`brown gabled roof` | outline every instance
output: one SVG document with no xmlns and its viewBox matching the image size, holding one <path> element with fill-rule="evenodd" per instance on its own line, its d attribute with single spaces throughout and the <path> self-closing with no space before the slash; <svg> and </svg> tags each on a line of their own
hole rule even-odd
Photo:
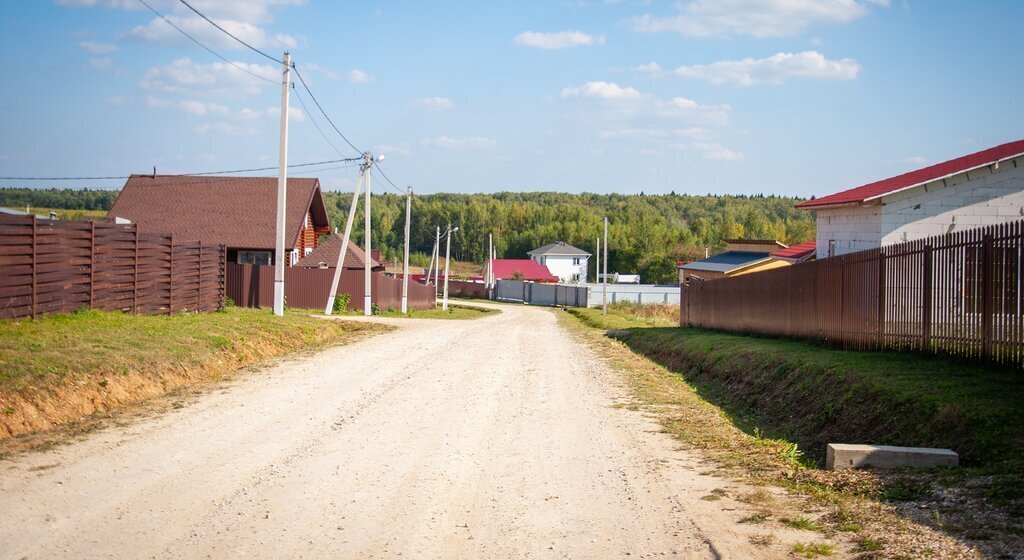
<svg viewBox="0 0 1024 560">
<path fill-rule="evenodd" d="M 236 177 L 131 175 L 108 214 L 110 218 L 121 217 L 138 224 L 145 231 L 174 234 L 175 239 L 223 244 L 230 248 L 275 249 L 277 179 L 268 177 Z M 295 248 L 308 210 L 315 227 L 329 228 L 330 224 L 317 178 L 289 178 L 287 187 L 286 230 L 286 249 Z"/>
<path fill-rule="evenodd" d="M 343 235 L 333 234 L 324 239 L 317 248 L 298 261 L 295 266 L 317 268 L 322 261 L 327 267 L 336 268 Z M 345 269 L 363 269 L 365 254 L 361 248 L 350 241 L 345 258 Z M 377 260 L 373 259 L 370 264 L 372 268 L 383 268 Z"/>
</svg>

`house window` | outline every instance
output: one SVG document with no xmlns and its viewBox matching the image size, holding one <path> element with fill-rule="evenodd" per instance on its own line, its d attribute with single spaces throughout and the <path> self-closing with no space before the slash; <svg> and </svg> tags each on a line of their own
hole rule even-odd
<svg viewBox="0 0 1024 560">
<path fill-rule="evenodd" d="M 833 257 L 837 254 L 835 253 L 836 245 L 835 240 L 829 240 L 828 242 L 827 257 Z"/>
<path fill-rule="evenodd" d="M 574 257 L 573 260 L 573 265 L 580 265 L 581 263 L 581 258 L 577 257 Z"/>
<path fill-rule="evenodd" d="M 289 254 L 289 261 L 291 266 L 294 266 L 298 261 L 299 255 L 298 251 L 290 251 Z"/>
<path fill-rule="evenodd" d="M 271 265 L 271 251 L 239 251 L 238 253 L 237 260 L 238 264 L 249 264 L 263 266 L 267 266 Z"/>
</svg>

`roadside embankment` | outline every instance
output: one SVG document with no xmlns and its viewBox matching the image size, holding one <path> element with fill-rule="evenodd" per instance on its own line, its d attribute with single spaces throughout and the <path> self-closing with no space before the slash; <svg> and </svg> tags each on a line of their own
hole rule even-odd
<svg viewBox="0 0 1024 560">
<path fill-rule="evenodd" d="M 667 327 L 678 308 L 636 310 L 613 306 L 605 317 L 600 310 L 569 309 L 599 352 L 605 354 L 624 371 L 639 405 L 659 417 L 666 431 L 685 443 L 701 449 L 722 468 L 743 479 L 757 479 L 810 497 L 825 513 L 816 519 L 823 533 L 849 532 L 859 551 L 872 558 L 923 557 L 1001 557 L 1024 546 L 1024 380 L 1022 373 L 912 354 L 842 351 L 807 342 L 754 337 L 697 329 Z M 963 467 L 958 469 L 876 471 L 872 470 L 819 471 L 828 442 L 949 447 L 959 452 Z M 767 507 L 763 517 L 769 527 L 774 514 Z"/>
<path fill-rule="evenodd" d="M 85 311 L 36 319 L 0 320 L 0 439 L 53 428 L 125 405 L 137 403 L 192 384 L 216 380 L 241 367 L 298 350 L 352 341 L 364 335 L 387 330 L 384 326 L 365 323 L 322 321 L 298 312 L 289 312 L 283 317 L 275 317 L 267 310 L 232 308 L 213 313 L 160 316 L 137 316 L 116 312 Z"/>
</svg>

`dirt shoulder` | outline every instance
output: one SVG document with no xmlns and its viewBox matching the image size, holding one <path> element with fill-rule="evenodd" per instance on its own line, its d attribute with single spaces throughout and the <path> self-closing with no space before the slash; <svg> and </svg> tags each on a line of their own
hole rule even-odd
<svg viewBox="0 0 1024 560">
<path fill-rule="evenodd" d="M 129 314 L 89 311 L 34 319 L 0 321 L 0 439 L 80 424 L 119 407 L 133 405 L 189 386 L 216 381 L 240 368 L 292 352 L 343 343 L 386 330 L 385 326 L 347 322 L 327 323 L 292 311 L 280 318 L 265 310 L 230 308 L 221 312 L 167 316 L 134 316 Z"/>
</svg>

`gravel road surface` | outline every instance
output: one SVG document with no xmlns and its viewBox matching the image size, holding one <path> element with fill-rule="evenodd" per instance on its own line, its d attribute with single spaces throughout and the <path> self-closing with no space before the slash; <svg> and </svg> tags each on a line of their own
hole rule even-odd
<svg viewBox="0 0 1024 560">
<path fill-rule="evenodd" d="M 503 313 L 472 321 L 390 319 L 400 329 L 350 345 L 285 360 L 217 386 L 178 409 L 97 431 L 82 441 L 0 461 L 0 558 L 611 558 L 667 556 L 681 558 L 761 558 L 783 556 L 784 551 L 750 544 L 757 527 L 738 522 L 747 512 L 731 499 L 706 499 L 713 490 L 736 485 L 701 473 L 709 470 L 693 452 L 682 451 L 644 414 L 621 406 L 628 394 L 620 376 L 557 323 L 556 311 L 522 306 L 500 306 Z"/>
</svg>

